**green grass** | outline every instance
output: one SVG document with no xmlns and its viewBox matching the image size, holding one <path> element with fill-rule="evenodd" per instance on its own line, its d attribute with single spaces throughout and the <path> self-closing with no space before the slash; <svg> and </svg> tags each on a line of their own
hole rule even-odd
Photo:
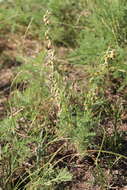
<svg viewBox="0 0 127 190">
<path fill-rule="evenodd" d="M 13 189 L 40 190 L 72 189 L 70 185 L 74 182 L 75 176 L 71 169 L 72 165 L 77 166 L 77 162 L 73 162 L 73 157 L 78 155 L 78 159 L 82 159 L 88 156 L 94 160 L 93 172 L 94 180 L 91 185 L 97 185 L 102 189 L 108 189 L 115 186 L 115 179 L 112 172 L 115 167 L 119 169 L 119 164 L 126 162 L 127 158 L 125 147 L 126 132 L 119 129 L 127 123 L 123 118 L 126 113 L 126 103 L 127 99 L 126 92 L 127 81 L 126 46 L 126 34 L 127 30 L 126 23 L 126 11 L 127 5 L 126 1 L 115 0 L 114 2 L 107 0 L 102 1 L 96 0 L 91 1 L 85 0 L 86 1 L 66 0 L 67 1 L 56 0 L 52 1 L 30 0 L 25 1 L 17 0 L 16 1 L 0 2 L 0 37 L 4 38 L 4 34 L 9 37 L 14 35 L 25 36 L 24 40 L 27 39 L 36 39 L 37 43 L 41 41 L 44 46 L 35 58 L 28 57 L 22 50 L 15 58 L 24 63 L 15 70 L 16 75 L 12 81 L 10 97 L 7 103 L 7 116 L 0 121 L 0 145 L 1 149 L 0 156 L 0 177 L 1 175 L 0 188 L 9 190 Z M 64 65 L 58 59 L 57 54 L 52 66 L 46 64 L 46 56 L 49 55 L 45 48 L 46 39 L 44 34 L 47 30 L 50 39 L 54 45 L 51 50 L 55 48 L 58 52 L 60 47 L 65 47 L 72 50 L 67 56 L 62 59 L 70 64 Z M 46 26 L 42 19 L 47 9 L 52 13 L 49 17 L 50 23 Z M 109 180 L 105 174 L 106 170 L 111 171 L 111 177 Z M 75 73 L 79 68 L 79 73 L 83 72 L 87 77 Z M 71 165 L 67 158 L 67 157 L 72 161 Z M 71 71 L 68 69 L 71 64 Z"/>
</svg>

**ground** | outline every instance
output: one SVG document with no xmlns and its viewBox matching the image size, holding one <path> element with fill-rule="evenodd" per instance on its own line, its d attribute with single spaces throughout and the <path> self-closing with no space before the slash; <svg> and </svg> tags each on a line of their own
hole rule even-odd
<svg viewBox="0 0 127 190">
<path fill-rule="evenodd" d="M 62 168 L 67 167 L 69 171 L 73 174 L 73 178 L 71 182 L 64 182 L 56 187 L 57 190 L 62 188 L 66 189 L 79 190 L 100 190 L 105 187 L 105 182 L 109 184 L 108 189 L 125 190 L 127 189 L 127 159 L 120 159 L 120 155 L 117 160 L 114 155 L 108 154 L 103 154 L 99 157 L 98 161 L 99 165 L 94 164 L 97 157 L 97 152 L 92 152 L 85 156 L 80 156 L 75 148 L 69 143 L 64 140 L 53 144 L 48 150 L 50 154 L 57 151 L 59 147 L 63 146 L 63 148 L 58 152 L 54 158 L 55 162 L 58 161 L 57 167 Z M 1 39 L 0 44 L 0 50 L 1 54 L 0 63 L 0 119 L 2 120 L 8 116 L 8 109 L 7 104 L 9 101 L 9 99 L 13 93 L 13 88 L 12 84 L 17 74 L 15 68 L 20 66 L 25 63 L 16 60 L 18 55 L 24 55 L 34 57 L 43 49 L 43 44 L 36 40 L 23 39 L 18 36 L 14 35 L 10 36 Z M 68 78 L 68 80 L 72 81 L 75 85 L 76 92 L 78 92 L 85 88 L 87 89 L 87 78 L 89 74 L 83 71 L 82 66 L 78 66 L 70 65 L 64 58 L 68 51 L 72 51 L 64 47 L 56 48 L 58 58 L 57 61 L 62 63 L 60 67 L 66 74 Z M 110 102 L 117 101 L 122 94 L 115 94 L 113 91 L 116 86 L 119 82 L 114 80 L 109 88 L 106 95 L 109 98 Z M 127 114 L 125 109 L 122 115 L 122 124 L 118 129 L 126 133 L 127 129 Z M 106 117 L 104 123 L 106 129 L 111 136 L 112 133 L 112 123 L 111 118 Z M 127 138 L 124 138 L 123 144 L 123 148 L 121 154 L 126 155 Z M 22 174 L 24 168 L 16 172 L 14 179 L 15 183 Z M 108 162 L 111 158 L 113 162 L 110 170 L 107 166 Z M 24 134 L 21 127 L 18 132 L 22 136 L 28 134 Z M 78 81 L 80 81 L 80 85 L 82 82 L 82 86 L 78 87 Z M 28 160 L 28 165 L 32 161 Z M 100 180 L 100 184 L 95 181 Z M 101 175 L 103 175 L 102 182 L 101 179 Z M 100 170 L 100 166 L 103 172 Z M 125 88 L 123 93 L 125 93 Z M 33 159 L 34 163 L 34 158 L 30 158 Z M 22 46 L 22 48 L 18 47 Z M 24 170 L 26 166 L 25 164 Z M 126 104 L 126 102 L 123 103 Z M 98 139 L 99 142 L 99 136 Z"/>
</svg>

